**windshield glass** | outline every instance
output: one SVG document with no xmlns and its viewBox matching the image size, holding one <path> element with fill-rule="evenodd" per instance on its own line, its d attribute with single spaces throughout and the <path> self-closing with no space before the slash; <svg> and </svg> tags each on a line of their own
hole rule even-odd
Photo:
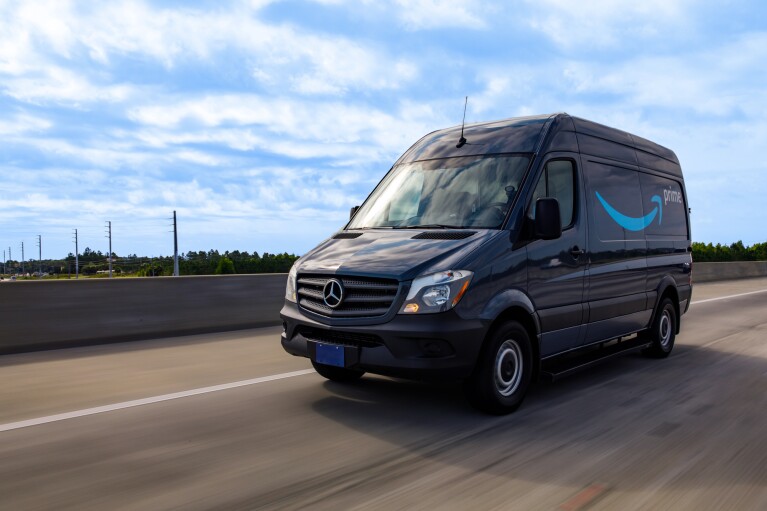
<svg viewBox="0 0 767 511">
<path fill-rule="evenodd" d="M 500 228 L 517 191 L 528 165 L 529 155 L 495 155 L 489 156 L 461 157 L 408 163 L 396 166 L 375 190 L 350 222 L 348 229 L 383 228 Z"/>
</svg>

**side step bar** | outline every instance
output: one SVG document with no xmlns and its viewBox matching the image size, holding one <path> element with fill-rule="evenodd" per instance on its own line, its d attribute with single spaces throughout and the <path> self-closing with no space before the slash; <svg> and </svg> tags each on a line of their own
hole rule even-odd
<svg viewBox="0 0 767 511">
<path fill-rule="evenodd" d="M 541 378 L 555 381 L 618 356 L 646 348 L 651 346 L 651 342 L 637 336 L 623 341 L 609 341 L 598 346 L 584 349 L 551 358 L 542 362 Z"/>
</svg>

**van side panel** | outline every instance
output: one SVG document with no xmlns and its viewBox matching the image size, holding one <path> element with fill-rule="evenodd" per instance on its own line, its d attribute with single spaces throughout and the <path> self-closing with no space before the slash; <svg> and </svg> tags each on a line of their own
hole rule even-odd
<svg viewBox="0 0 767 511">
<path fill-rule="evenodd" d="M 647 244 L 643 231 L 644 223 L 654 219 L 644 213 L 645 208 L 641 194 L 638 167 L 588 155 L 582 155 L 587 185 L 587 206 L 589 222 L 589 244 L 590 262 L 587 287 L 588 321 L 586 343 L 596 342 L 611 337 L 615 337 L 645 328 L 649 321 L 647 293 Z"/>
<path fill-rule="evenodd" d="M 679 296 L 680 303 L 689 299 L 691 259 L 688 249 L 690 245 L 690 237 L 688 217 L 688 207 L 682 181 L 677 178 L 653 172 L 643 168 L 640 177 L 643 197 L 658 197 L 656 204 L 662 213 L 658 223 L 653 222 L 645 231 L 648 249 L 648 267 L 647 288 L 653 307 L 660 298 L 660 295 L 669 284 L 666 280 L 671 280 Z M 680 314 L 685 311 L 686 302 L 680 306 Z"/>
<path fill-rule="evenodd" d="M 588 310 L 586 344 L 633 332 L 647 327 L 662 293 L 672 286 L 679 296 L 679 312 L 684 314 L 691 295 L 690 271 L 691 267 L 689 217 L 681 169 L 674 151 L 640 137 L 593 122 L 573 117 L 573 123 L 586 172 L 589 219 L 589 242 L 590 262 L 587 287 Z"/>
</svg>

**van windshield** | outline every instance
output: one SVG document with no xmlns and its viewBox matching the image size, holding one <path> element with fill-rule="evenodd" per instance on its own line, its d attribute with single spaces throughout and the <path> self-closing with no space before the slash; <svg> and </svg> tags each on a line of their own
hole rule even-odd
<svg viewBox="0 0 767 511">
<path fill-rule="evenodd" d="M 480 228 L 495 229 L 500 228 L 517 192 L 530 160 L 530 155 L 495 155 L 491 156 L 459 157 L 408 163 L 395 166 L 374 191 L 349 224 L 348 229 L 381 228 Z"/>
</svg>

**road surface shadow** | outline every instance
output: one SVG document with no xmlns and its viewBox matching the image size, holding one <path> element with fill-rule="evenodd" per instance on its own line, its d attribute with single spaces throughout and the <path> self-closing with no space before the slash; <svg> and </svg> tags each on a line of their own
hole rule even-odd
<svg viewBox="0 0 767 511">
<path fill-rule="evenodd" d="M 536 383 L 518 412 L 504 417 L 487 416 L 473 410 L 463 398 L 459 384 L 441 385 L 367 376 L 355 384 L 323 383 L 329 395 L 313 403 L 316 412 L 346 427 L 379 437 L 416 455 L 416 459 L 457 465 L 472 472 L 485 471 L 511 478 L 556 480 L 557 484 L 585 485 L 598 480 L 627 489 L 644 489 L 657 480 L 658 473 L 677 466 L 674 484 L 694 487 L 741 484 L 764 484 L 767 479 L 767 444 L 763 440 L 767 359 L 698 347 L 680 346 L 668 360 L 650 360 L 637 354 L 622 357 L 555 383 Z"/>
</svg>

